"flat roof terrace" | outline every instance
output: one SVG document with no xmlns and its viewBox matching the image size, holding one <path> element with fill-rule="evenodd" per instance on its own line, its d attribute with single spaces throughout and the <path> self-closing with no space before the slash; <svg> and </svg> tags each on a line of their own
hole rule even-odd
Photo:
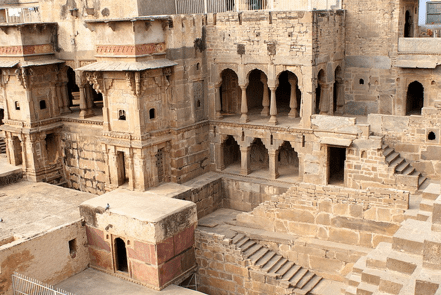
<svg viewBox="0 0 441 295">
<path fill-rule="evenodd" d="M 37 183 L 22 181 L 16 183 L 1 187 L 0 192 L 0 217 L 3 221 L 0 224 L 0 247 L 9 240 L 14 241 L 14 240 L 30 238 L 57 227 L 75 222 L 81 218 L 78 209 L 79 204 L 96 196 L 92 194 L 78 191 L 44 183 Z"/>
</svg>

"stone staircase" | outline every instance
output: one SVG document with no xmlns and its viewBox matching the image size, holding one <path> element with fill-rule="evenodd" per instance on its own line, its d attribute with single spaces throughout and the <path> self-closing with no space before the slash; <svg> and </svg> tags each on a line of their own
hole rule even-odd
<svg viewBox="0 0 441 295">
<path fill-rule="evenodd" d="M 419 295 L 430 295 L 441 294 L 441 265 L 435 267 L 428 262 L 427 253 L 432 251 L 436 247 L 441 250 L 441 232 L 433 232 L 431 219 L 433 204 L 439 195 L 439 185 L 437 192 L 423 192 L 419 210 L 423 217 L 418 214 L 413 218 L 406 219 L 393 237 L 392 243 L 383 242 L 367 255 L 359 259 L 355 264 L 352 271 L 346 278 L 346 288 L 342 290 L 342 294 L 349 295 L 368 295 L 393 294 L 408 295 L 412 294 Z"/>
<path fill-rule="evenodd" d="M 6 145 L 5 138 L 1 137 L 0 138 L 0 154 L 6 154 Z"/>
<path fill-rule="evenodd" d="M 418 176 L 418 188 L 428 179 L 423 176 L 420 172 L 416 171 L 414 167 L 404 158 L 397 152 L 386 144 L 382 145 L 383 154 L 389 167 L 394 169 L 394 173 L 397 174 L 411 176 Z"/>
<path fill-rule="evenodd" d="M 292 262 L 266 247 L 249 238 L 245 234 L 237 233 L 232 239 L 233 244 L 251 264 L 253 268 L 265 276 L 270 277 L 278 281 L 281 286 L 285 288 L 292 288 L 293 290 L 292 294 L 299 295 L 314 294 L 313 289 L 322 281 L 322 277 L 318 276 L 314 273 Z"/>
</svg>

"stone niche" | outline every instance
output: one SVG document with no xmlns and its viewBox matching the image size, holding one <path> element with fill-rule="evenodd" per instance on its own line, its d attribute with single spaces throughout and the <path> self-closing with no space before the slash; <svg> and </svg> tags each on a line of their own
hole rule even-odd
<svg viewBox="0 0 441 295">
<path fill-rule="evenodd" d="M 90 265 L 95 268 L 114 275 L 138 282 L 156 290 L 160 290 L 172 283 L 178 283 L 186 277 L 196 267 L 194 247 L 194 231 L 197 224 L 197 214 L 196 205 L 191 202 L 165 197 L 147 195 L 143 193 L 127 191 L 123 189 L 119 189 L 80 204 L 80 214 L 85 219 L 90 259 Z"/>
</svg>

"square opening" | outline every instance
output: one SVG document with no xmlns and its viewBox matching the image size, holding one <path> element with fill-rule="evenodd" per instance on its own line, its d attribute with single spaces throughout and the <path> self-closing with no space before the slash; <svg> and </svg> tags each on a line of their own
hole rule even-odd
<svg viewBox="0 0 441 295">
<path fill-rule="evenodd" d="M 76 257 L 77 247 L 76 243 L 76 239 L 73 239 L 68 242 L 69 246 L 69 255 L 70 253 L 71 258 L 75 258 Z"/>
</svg>

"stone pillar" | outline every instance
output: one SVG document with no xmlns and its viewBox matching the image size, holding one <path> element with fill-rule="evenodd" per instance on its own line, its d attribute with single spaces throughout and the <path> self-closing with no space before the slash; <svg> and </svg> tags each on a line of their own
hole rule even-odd
<svg viewBox="0 0 441 295">
<path fill-rule="evenodd" d="M 261 115 L 264 116 L 269 116 L 269 105 L 270 105 L 268 89 L 267 78 L 265 74 L 263 73 L 261 73 L 261 81 L 263 84 L 263 102 L 262 100 L 263 110 L 261 111 Z"/>
<path fill-rule="evenodd" d="M 95 115 L 93 111 L 93 95 L 92 91 L 95 91 L 91 88 L 90 86 L 86 88 L 88 89 L 86 96 L 86 103 L 87 107 L 86 111 L 87 117 L 91 117 Z"/>
<path fill-rule="evenodd" d="M 85 118 L 87 117 L 87 111 L 86 113 L 87 106 L 85 92 L 85 88 L 83 85 L 79 87 L 80 99 L 80 112 L 79 117 L 84 119 Z"/>
<path fill-rule="evenodd" d="M 128 171 L 130 171 L 129 180 L 129 189 L 133 191 L 135 187 L 135 183 L 136 179 L 135 180 L 134 166 L 133 157 L 133 153 L 130 149 L 129 151 L 127 160 L 129 168 Z"/>
<path fill-rule="evenodd" d="M 247 87 L 245 86 L 240 86 L 242 91 L 241 104 L 241 117 L 240 119 L 241 123 L 245 123 L 249 122 L 248 115 L 247 96 L 246 91 Z"/>
<path fill-rule="evenodd" d="M 336 93 L 337 97 L 336 104 L 337 102 L 336 110 L 336 114 L 343 114 L 343 110 L 345 102 L 344 97 L 344 84 L 342 79 L 337 79 L 336 82 Z"/>
<path fill-rule="evenodd" d="M 278 168 L 278 155 L 279 151 L 277 150 L 268 150 L 269 160 L 269 171 L 271 179 L 276 179 L 279 177 Z"/>
<path fill-rule="evenodd" d="M 251 155 L 250 150 L 251 152 L 251 147 L 242 147 L 242 146 L 240 147 L 241 153 L 241 172 L 239 172 L 243 175 L 247 175 L 251 172 L 250 169 L 250 165 Z"/>
<path fill-rule="evenodd" d="M 275 125 L 277 125 L 277 113 L 276 94 L 276 87 L 272 87 L 270 88 L 271 92 L 271 101 L 270 112 L 270 116 L 271 116 L 269 121 L 268 124 Z"/>
<path fill-rule="evenodd" d="M 64 82 L 60 84 L 60 89 L 59 87 L 61 98 L 63 102 L 62 114 L 69 113 L 71 113 L 72 112 L 69 107 L 70 101 L 69 103 L 69 98 L 67 86 L 67 82 Z"/>
<path fill-rule="evenodd" d="M 329 110 L 330 92 L 331 85 L 327 83 L 323 83 L 321 84 L 320 85 L 321 89 L 320 98 L 320 102 L 319 107 L 320 111 L 319 114 L 328 114 Z"/>
<path fill-rule="evenodd" d="M 297 79 L 293 79 L 295 78 L 288 80 L 291 86 L 290 101 L 290 109 L 291 109 L 288 115 L 289 117 L 294 118 L 298 117 L 299 116 L 297 108 L 298 108 L 297 99 L 297 91 L 296 93 L 297 85 Z"/>
<path fill-rule="evenodd" d="M 218 119 L 222 119 L 221 108 L 221 94 L 220 85 L 219 87 L 215 87 L 215 113 L 216 111 L 215 118 Z"/>
<path fill-rule="evenodd" d="M 220 143 L 215 143 L 214 145 L 215 149 L 215 153 L 216 157 L 215 162 L 216 160 L 216 169 L 221 170 L 225 170 L 224 151 L 222 144 Z"/>
<path fill-rule="evenodd" d="M 103 127 L 104 131 L 110 131 L 109 111 L 108 108 L 108 97 L 107 92 L 105 93 L 103 93 Z"/>
<path fill-rule="evenodd" d="M 118 173 L 117 168 L 118 170 L 117 163 L 117 154 L 113 149 L 113 147 L 112 147 L 109 152 L 109 157 L 110 179 L 110 188 L 117 188 L 118 186 Z"/>
</svg>

